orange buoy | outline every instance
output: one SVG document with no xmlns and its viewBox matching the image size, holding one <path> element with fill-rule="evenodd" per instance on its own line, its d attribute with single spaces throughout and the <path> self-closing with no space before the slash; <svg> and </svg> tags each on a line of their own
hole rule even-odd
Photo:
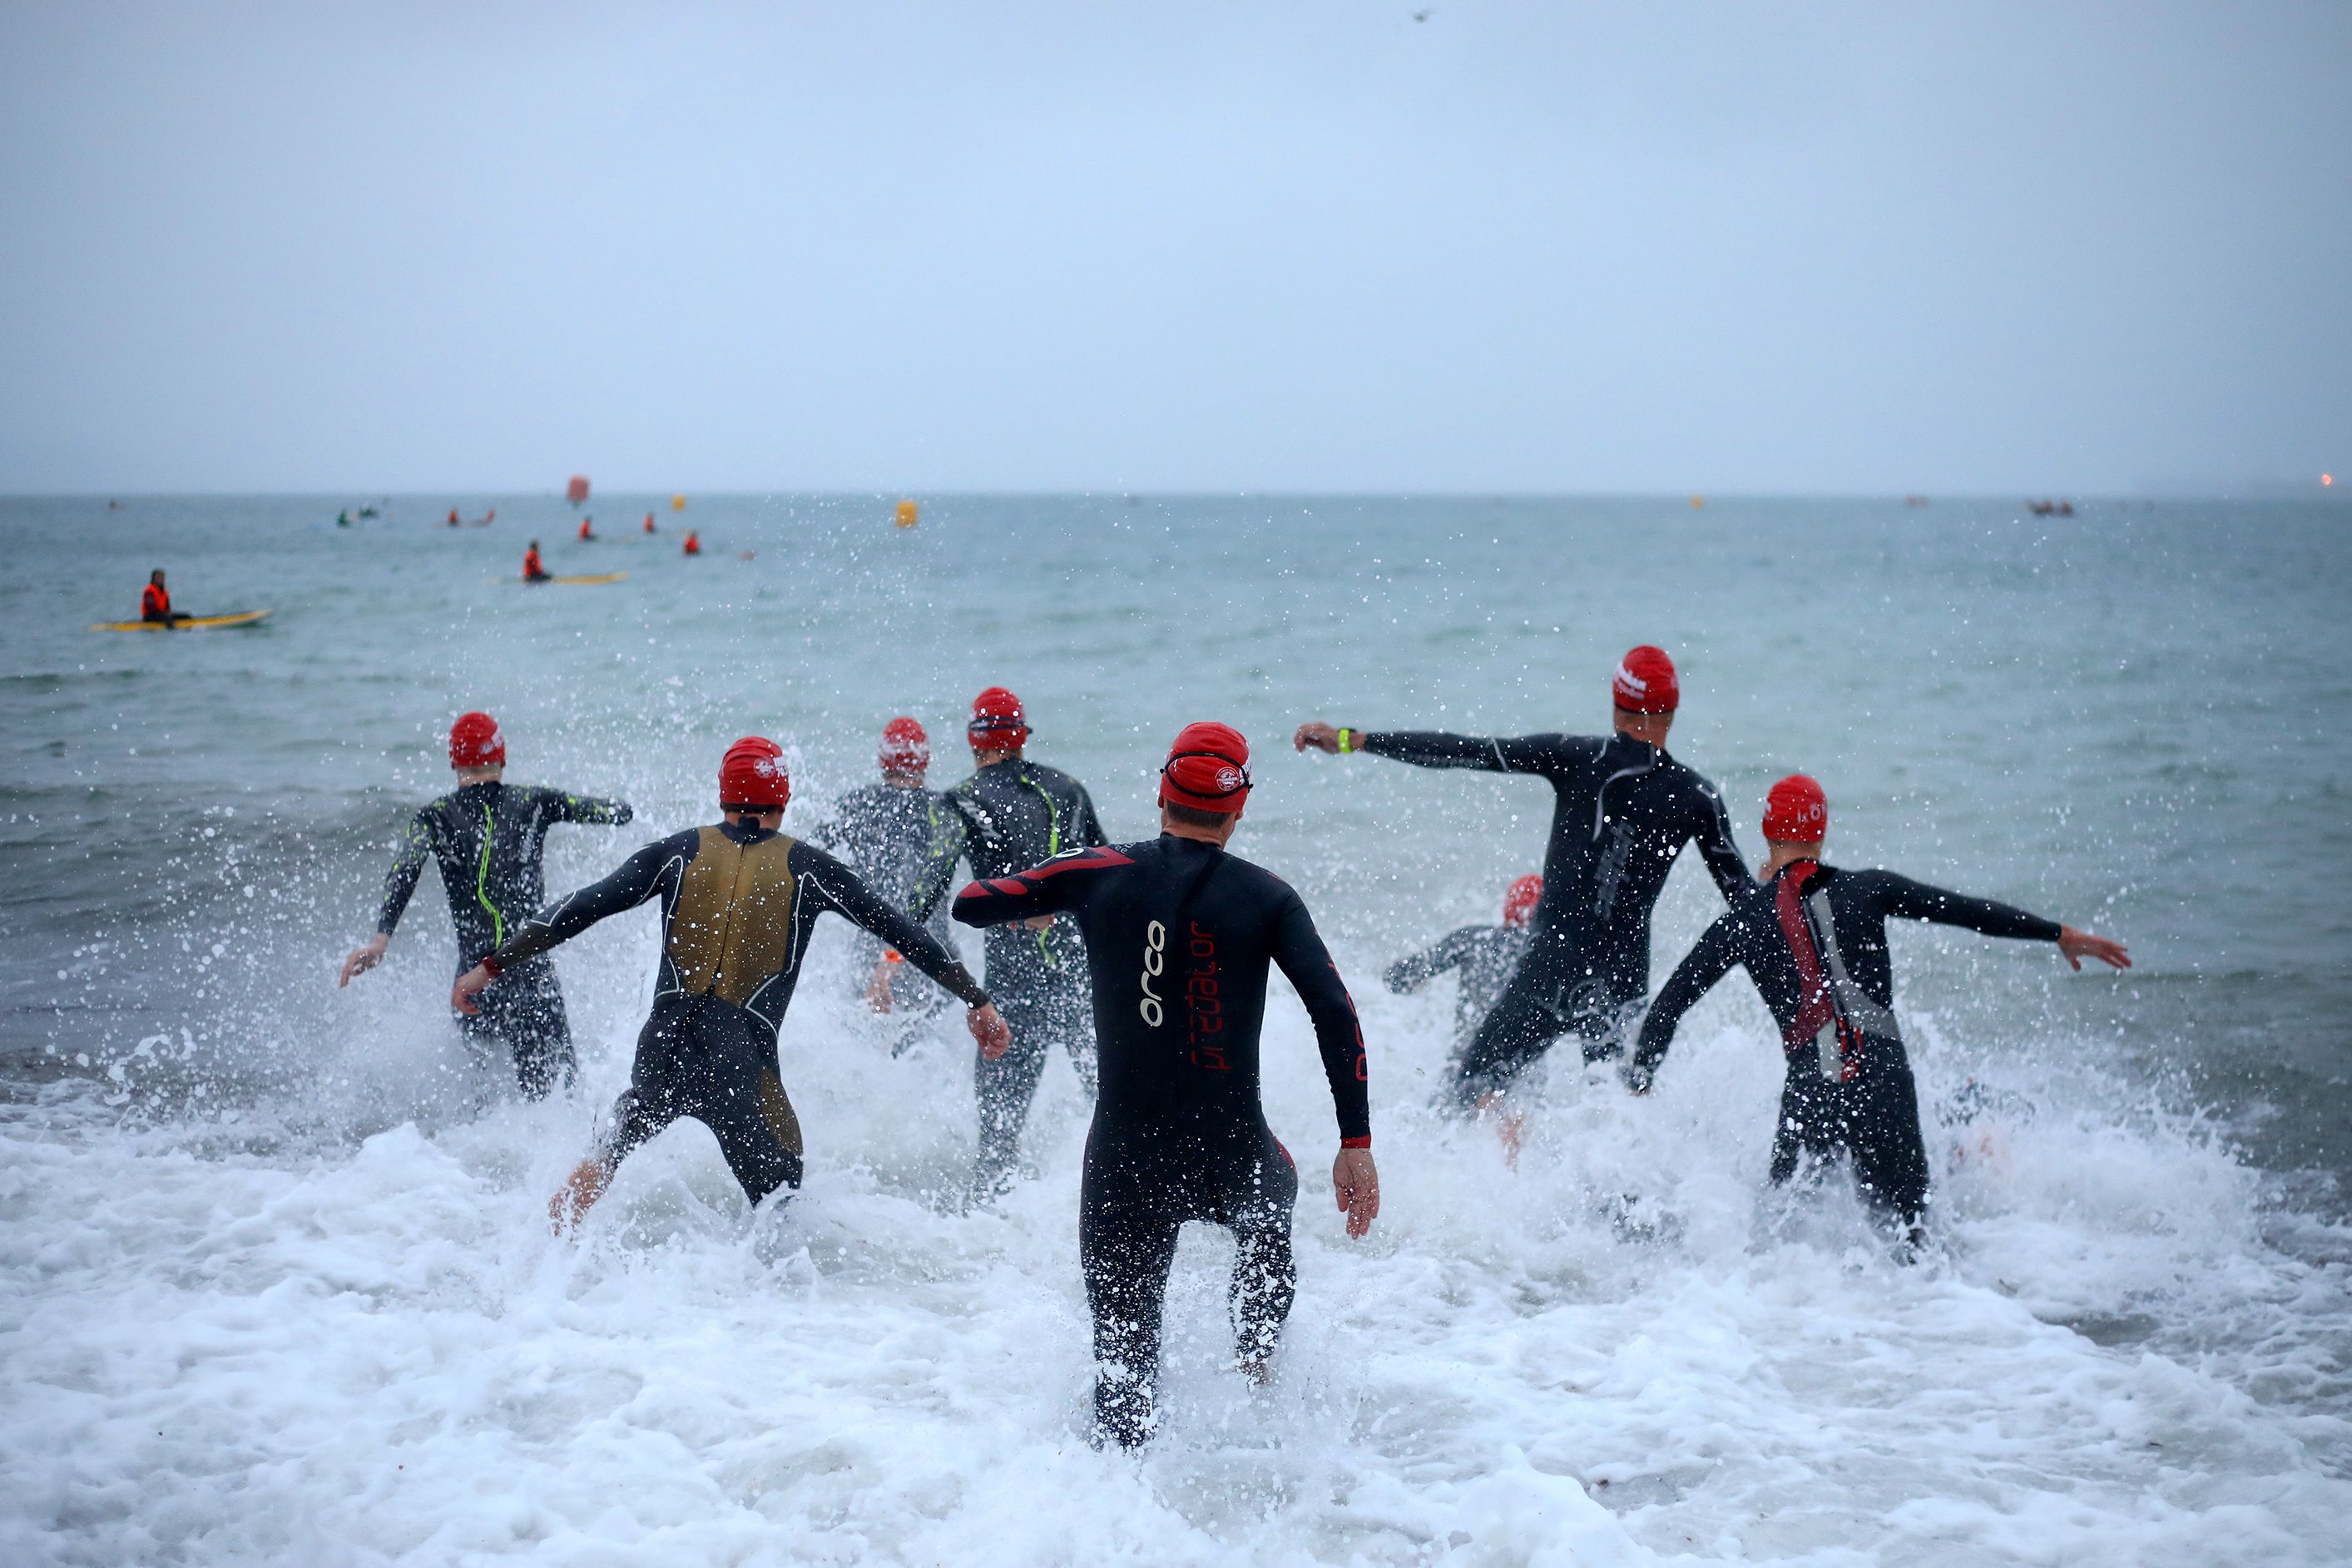
<svg viewBox="0 0 2352 1568">
<path fill-rule="evenodd" d="M 566 489 L 567 499 L 575 506 L 583 503 L 590 494 L 590 480 L 584 476 L 573 476 L 569 479 Z"/>
<path fill-rule="evenodd" d="M 682 511 L 686 509 L 687 500 L 683 494 L 675 494 L 671 498 L 670 507 L 673 511 Z"/>
<path fill-rule="evenodd" d="M 919 517 L 919 506 L 912 499 L 902 499 L 897 505 L 895 516 L 896 526 L 901 528 L 910 528 L 917 526 Z"/>
</svg>

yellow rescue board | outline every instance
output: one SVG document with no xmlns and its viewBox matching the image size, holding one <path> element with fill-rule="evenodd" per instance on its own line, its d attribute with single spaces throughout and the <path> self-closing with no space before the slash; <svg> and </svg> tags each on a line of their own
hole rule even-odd
<svg viewBox="0 0 2352 1568">
<path fill-rule="evenodd" d="M 194 630 L 251 625 L 258 622 L 273 613 L 268 610 L 256 610 L 226 614 L 181 618 L 174 625 L 169 626 L 160 622 L 135 621 L 93 623 L 89 629 L 93 631 L 120 632 L 152 632 L 169 630 Z"/>
<path fill-rule="evenodd" d="M 608 573 L 590 575 L 556 575 L 544 580 L 552 583 L 569 585 L 596 585 L 615 582 L 623 580 L 628 575 L 625 570 Z M 509 580 L 530 585 L 529 580 L 515 579 Z"/>
</svg>

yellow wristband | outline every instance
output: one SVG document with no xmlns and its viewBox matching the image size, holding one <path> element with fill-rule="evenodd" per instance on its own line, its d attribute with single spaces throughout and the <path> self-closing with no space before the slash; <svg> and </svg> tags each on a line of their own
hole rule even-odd
<svg viewBox="0 0 2352 1568">
<path fill-rule="evenodd" d="M 1343 755 L 1351 753 L 1355 748 L 1354 742 L 1355 731 L 1350 728 L 1342 727 L 1338 731 L 1337 749 L 1339 753 Z"/>
</svg>

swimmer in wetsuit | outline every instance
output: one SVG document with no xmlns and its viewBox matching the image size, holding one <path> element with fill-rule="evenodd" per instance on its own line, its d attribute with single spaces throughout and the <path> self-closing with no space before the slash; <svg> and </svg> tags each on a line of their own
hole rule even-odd
<svg viewBox="0 0 2352 1568">
<path fill-rule="evenodd" d="M 166 575 L 163 570 L 156 569 L 151 572 L 151 580 L 142 590 L 141 621 L 148 622 L 159 622 L 174 627 L 179 621 L 190 619 L 188 614 L 173 612 L 166 585 Z"/>
<path fill-rule="evenodd" d="M 953 913 L 961 923 L 995 928 L 1045 914 L 1068 914 L 1083 930 L 1102 1074 L 1081 1185 L 1081 1258 L 1094 1322 L 1097 1438 L 1135 1448 L 1152 1434 L 1163 1297 L 1182 1222 L 1221 1224 L 1237 1239 L 1229 1303 L 1239 1368 L 1262 1382 L 1296 1292 L 1290 1220 L 1298 1184 L 1294 1162 L 1267 1125 L 1259 1094 L 1259 1038 L 1269 964 L 1280 967 L 1307 1007 L 1337 1111 L 1340 1145 L 1331 1172 L 1349 1237 L 1364 1236 L 1379 1211 L 1379 1179 L 1371 1152 L 1365 1051 L 1352 1003 L 1299 895 L 1270 873 L 1224 852 L 1249 795 L 1246 740 L 1224 725 L 1193 724 L 1180 733 L 1161 773 L 1162 834 L 1151 841 L 1070 852 L 1033 869 L 972 883 L 958 895 Z"/>
<path fill-rule="evenodd" d="M 1921 1242 L 1930 1183 L 1913 1076 L 1894 1014 L 1886 920 L 1900 917 L 1956 925 L 1994 936 L 2053 943 L 2076 970 L 2087 956 L 2121 969 L 2131 966 L 2124 945 L 2002 904 L 1941 890 L 1884 870 L 1840 870 L 1820 863 L 1827 820 L 1825 796 L 1815 779 L 1794 774 L 1773 786 L 1762 822 L 1770 855 L 1753 884 L 1712 925 L 1675 971 L 1649 1009 L 1624 1078 L 1635 1093 L 1646 1092 L 1684 1013 L 1735 967 L 1745 967 L 1780 1027 L 1788 1066 L 1769 1174 L 1775 1185 L 1789 1181 L 1805 1155 L 1825 1161 L 1848 1153 L 1864 1196 L 1900 1225 L 1906 1250 Z"/>
<path fill-rule="evenodd" d="M 1458 970 L 1455 1040 L 1456 1052 L 1465 1048 L 1507 984 L 1527 952 L 1530 937 L 1528 921 L 1541 896 L 1542 877 L 1532 873 L 1515 880 L 1507 891 L 1501 925 L 1472 925 L 1457 929 L 1431 947 L 1395 962 L 1384 974 L 1385 984 L 1393 994 L 1411 994 L 1448 970 Z"/>
<path fill-rule="evenodd" d="M 973 1197 L 986 1200 L 1010 1186 L 1021 1134 L 1053 1044 L 1062 1044 L 1089 1094 L 1095 1087 L 1095 1056 L 1087 998 L 1084 948 L 1076 921 L 1041 915 L 1030 925 L 989 931 L 984 944 L 985 980 L 1014 1031 L 1014 1049 L 1002 1060 L 974 1060 L 980 1140 L 971 1185 Z M 1103 844 L 1105 838 L 1087 790 L 1067 773 L 1028 760 L 1023 754 L 1030 732 L 1020 699 L 1003 687 L 991 687 L 976 697 L 967 731 L 976 772 L 945 794 L 960 842 L 931 859 L 912 907 L 916 919 L 928 919 L 950 889 L 958 855 L 968 860 L 975 879 L 1009 876 L 1069 850 Z"/>
<path fill-rule="evenodd" d="M 881 781 L 856 788 L 836 801 L 832 821 L 807 835 L 808 841 L 844 857 L 876 892 L 898 907 L 911 908 L 927 871 L 942 857 L 951 865 L 962 846 L 962 833 L 943 797 L 924 787 L 930 757 L 927 735 L 918 720 L 903 715 L 885 725 L 878 750 Z M 898 951 L 863 933 L 857 937 L 855 972 L 867 1005 L 877 1013 L 898 1013 L 903 1024 L 892 1054 L 898 1054 L 944 1004 L 944 994 L 929 987 L 903 1000 L 894 994 L 893 979 L 905 962 Z M 933 909 L 925 925 L 951 952 L 953 945 L 947 906 L 942 900 Z"/>
<path fill-rule="evenodd" d="M 1716 788 L 1664 749 L 1680 697 L 1675 668 L 1664 651 L 1646 645 L 1631 650 L 1612 680 L 1615 733 L 1607 738 L 1555 735 L 1497 738 L 1421 732 L 1370 732 L 1311 722 L 1299 727 L 1294 745 L 1340 754 L 1362 752 L 1426 767 L 1533 775 L 1550 783 L 1556 806 L 1528 954 L 1467 1046 L 1456 1058 L 1446 1100 L 1455 1109 L 1499 1110 L 1505 1147 L 1516 1152 L 1519 1122 L 1504 1099 L 1517 1077 L 1565 1033 L 1580 1036 L 1587 1061 L 1615 1055 L 1648 988 L 1651 915 L 1672 866 L 1685 845 L 1696 842 L 1708 872 L 1727 900 L 1751 885 Z"/>
<path fill-rule="evenodd" d="M 504 785 L 505 747 L 496 721 L 485 713 L 461 715 L 449 732 L 449 756 L 460 788 L 420 809 L 404 831 L 384 886 L 376 935 L 344 960 L 339 987 L 378 965 L 430 858 L 438 864 L 457 938 L 460 973 L 497 948 L 544 899 L 542 860 L 547 830 L 558 822 L 621 825 L 632 820 L 628 804 L 537 787 Z M 576 1061 L 562 993 L 551 960 L 540 959 L 519 967 L 500 994 L 478 1012 L 458 1014 L 460 1027 L 478 1051 L 503 1041 L 523 1094 L 535 1099 L 574 1080 Z"/>
<path fill-rule="evenodd" d="M 550 1203 L 551 1218 L 561 1230 L 596 1202 L 625 1155 L 681 1116 L 709 1126 L 748 1199 L 755 1205 L 803 1178 L 803 1134 L 778 1071 L 777 1040 L 814 922 L 823 912 L 839 913 L 889 944 L 969 1006 L 968 1025 L 982 1049 L 1004 1050 L 1005 1027 L 980 987 L 947 950 L 829 854 L 778 832 L 791 786 L 779 747 L 762 737 L 744 737 L 727 751 L 719 775 L 722 823 L 686 831 L 642 848 L 611 875 L 550 905 L 456 984 L 452 1004 L 465 1011 L 495 994 L 495 981 L 597 923 L 659 896 L 663 907 L 664 946 L 650 1016 L 639 1037 L 629 1087 L 618 1099 L 607 1135 Z"/>
</svg>

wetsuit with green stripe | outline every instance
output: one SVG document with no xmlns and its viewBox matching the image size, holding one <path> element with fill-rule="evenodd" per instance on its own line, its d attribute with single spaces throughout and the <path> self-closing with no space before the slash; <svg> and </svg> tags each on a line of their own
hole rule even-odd
<svg viewBox="0 0 2352 1568">
<path fill-rule="evenodd" d="M 951 866 L 965 841 L 961 821 L 940 793 L 922 787 L 875 782 L 852 790 L 836 800 L 832 820 L 805 835 L 808 842 L 845 859 L 871 890 L 898 908 L 910 908 L 932 863 L 944 855 Z M 898 1034 L 892 1053 L 903 1051 L 946 1006 L 947 993 L 931 987 L 897 988 L 893 1013 Z M 887 945 L 861 929 L 855 934 L 850 981 L 854 994 L 863 996 L 874 967 L 883 957 Z M 945 902 L 934 908 L 925 928 L 952 951 L 954 942 Z"/>
<path fill-rule="evenodd" d="M 1090 1096 L 1095 1086 L 1095 1043 L 1085 946 L 1076 921 L 1065 914 L 1037 931 L 1017 925 L 992 927 L 984 934 L 985 984 L 1013 1034 L 1011 1049 L 996 1062 L 974 1057 L 980 1137 L 972 1188 L 982 1196 L 1003 1189 L 1017 1157 L 1019 1137 L 1053 1042 L 1064 1045 Z M 1087 790 L 1066 773 L 1015 756 L 980 769 L 944 795 L 956 833 L 940 842 L 923 872 L 910 912 L 918 921 L 928 921 L 954 885 L 956 862 L 968 859 L 975 880 L 1013 876 L 1067 851 L 1101 846 L 1107 841 Z"/>
<path fill-rule="evenodd" d="M 547 829 L 559 822 L 625 825 L 633 814 L 627 803 L 541 788 L 490 781 L 466 785 L 422 808 L 405 828 L 384 887 L 378 928 L 387 937 L 394 932 L 429 859 L 438 863 L 459 946 L 457 972 L 463 973 L 506 942 L 544 902 L 543 852 Z M 572 1079 L 577 1069 L 561 991 L 551 962 L 543 958 L 519 967 L 499 997 L 486 998 L 478 1017 L 458 1017 L 470 1040 L 481 1046 L 502 1040 L 511 1054 L 519 1085 L 533 1099 Z"/>
</svg>

